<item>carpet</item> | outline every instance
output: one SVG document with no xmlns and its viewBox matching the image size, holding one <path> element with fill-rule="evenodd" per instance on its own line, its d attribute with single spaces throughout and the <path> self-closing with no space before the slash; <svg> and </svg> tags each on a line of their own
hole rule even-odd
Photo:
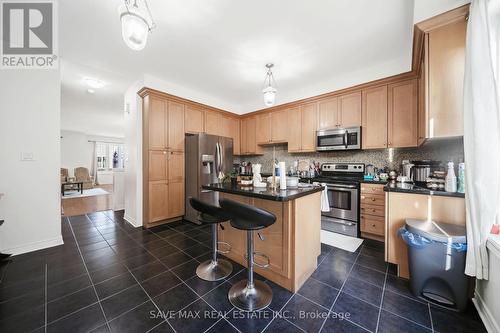
<svg viewBox="0 0 500 333">
<path fill-rule="evenodd" d="M 322 243 L 335 247 L 351 252 L 355 252 L 360 245 L 362 244 L 363 240 L 358 238 L 348 236 L 324 230 L 321 230 L 320 238 Z"/>
<path fill-rule="evenodd" d="M 80 193 L 80 191 L 72 190 L 65 191 L 65 195 L 61 197 L 63 198 L 61 199 L 68 199 L 72 198 L 85 197 L 102 195 L 106 195 L 111 194 L 105 190 L 101 188 L 94 188 L 92 189 L 85 189 L 83 190 L 83 194 Z"/>
</svg>

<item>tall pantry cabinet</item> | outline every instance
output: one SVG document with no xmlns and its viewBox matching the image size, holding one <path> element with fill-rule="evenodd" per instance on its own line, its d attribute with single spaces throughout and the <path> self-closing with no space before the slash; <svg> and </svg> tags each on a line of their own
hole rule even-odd
<svg viewBox="0 0 500 333">
<path fill-rule="evenodd" d="M 143 180 L 144 226 L 149 227 L 153 226 L 158 222 L 164 223 L 167 219 L 177 219 L 184 215 L 184 144 L 185 122 L 185 105 L 181 103 L 150 92 L 145 90 L 142 95 L 143 99 Z"/>
</svg>

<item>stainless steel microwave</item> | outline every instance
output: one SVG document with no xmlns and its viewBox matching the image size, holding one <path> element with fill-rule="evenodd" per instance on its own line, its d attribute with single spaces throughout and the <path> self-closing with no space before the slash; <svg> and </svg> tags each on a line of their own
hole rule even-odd
<svg viewBox="0 0 500 333">
<path fill-rule="evenodd" d="M 319 151 L 347 150 L 352 150 L 361 149 L 361 127 L 350 127 L 348 128 L 338 128 L 334 129 L 317 131 L 317 135 L 316 150 Z"/>
</svg>

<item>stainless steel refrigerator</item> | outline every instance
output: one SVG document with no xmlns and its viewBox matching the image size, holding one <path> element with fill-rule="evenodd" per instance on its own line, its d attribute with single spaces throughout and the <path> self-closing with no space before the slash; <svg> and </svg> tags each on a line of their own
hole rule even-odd
<svg viewBox="0 0 500 333">
<path fill-rule="evenodd" d="M 211 183 L 219 183 L 224 175 L 228 175 L 232 171 L 233 161 L 233 139 L 224 137 L 206 134 L 198 134 L 194 135 L 186 135 L 185 142 L 185 190 L 186 196 L 185 205 L 185 219 L 194 223 L 198 223 L 197 218 L 197 213 L 191 206 L 188 199 L 190 197 L 194 197 L 211 204 L 218 205 L 219 196 L 217 192 L 202 189 L 201 186 Z"/>
</svg>

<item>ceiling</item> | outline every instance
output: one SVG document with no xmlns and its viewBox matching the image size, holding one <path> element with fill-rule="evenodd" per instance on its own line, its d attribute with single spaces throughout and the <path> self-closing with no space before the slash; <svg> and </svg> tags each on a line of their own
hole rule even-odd
<svg viewBox="0 0 500 333">
<path fill-rule="evenodd" d="M 381 1 L 365 0 L 317 0 L 313 1 L 277 0 L 232 1 L 228 0 L 209 1 L 199 0 L 148 0 L 157 27 L 150 36 L 146 48 L 138 52 L 129 49 L 122 40 L 118 8 L 120 0 L 74 0 L 59 2 L 59 23 L 60 53 L 63 59 L 62 76 L 62 129 L 88 127 L 87 134 L 123 136 L 122 124 L 116 121 L 116 128 L 99 129 L 100 124 L 122 116 L 123 108 L 123 92 L 134 82 L 148 75 L 182 88 L 185 93 L 183 97 L 241 114 L 263 108 L 262 87 L 265 74 L 264 63 L 275 62 L 274 72 L 278 90 L 277 104 L 319 94 L 407 71 L 411 65 L 411 53 L 414 1 L 388 0 Z M 83 76 L 94 76 L 106 82 L 106 86 L 91 96 L 82 83 Z"/>
</svg>

